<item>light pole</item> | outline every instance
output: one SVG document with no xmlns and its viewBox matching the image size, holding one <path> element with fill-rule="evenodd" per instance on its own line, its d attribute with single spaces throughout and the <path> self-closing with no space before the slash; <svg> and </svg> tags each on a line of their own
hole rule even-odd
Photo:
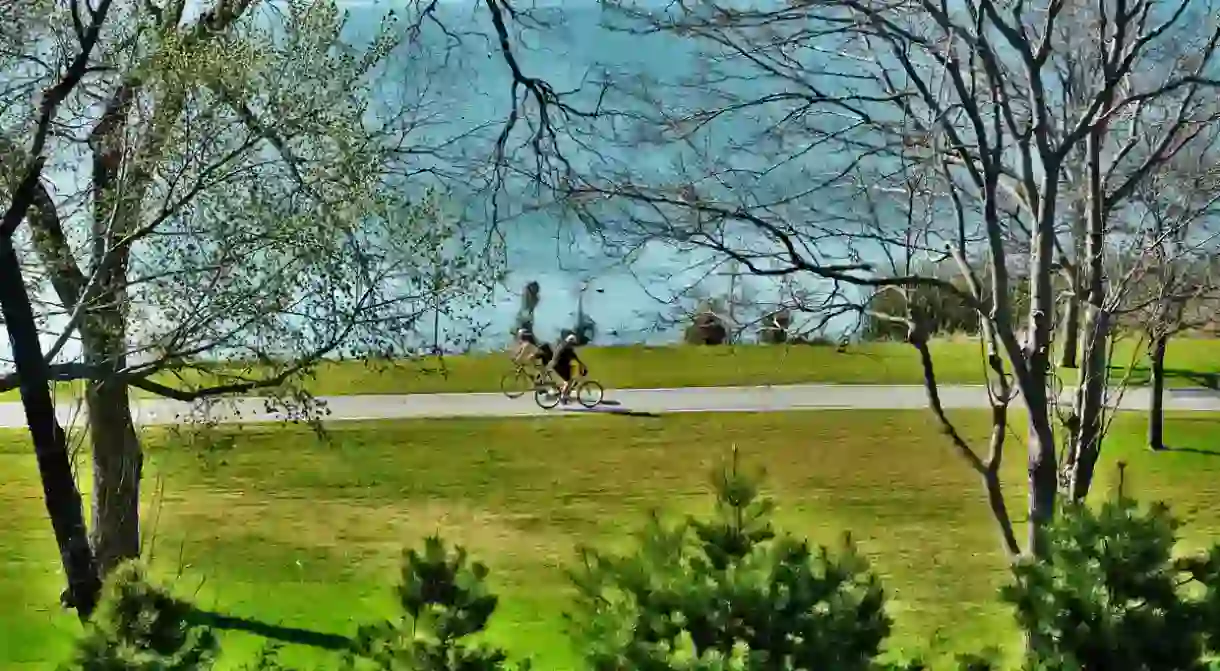
<svg viewBox="0 0 1220 671">
<path fill-rule="evenodd" d="M 726 302 L 726 315 L 729 323 L 726 325 L 731 335 L 731 340 L 736 340 L 737 327 L 736 314 L 735 308 L 738 302 L 737 297 L 737 282 L 740 277 L 745 274 L 740 269 L 740 264 L 736 261 L 732 261 L 729 266 L 729 270 L 718 271 L 714 274 L 718 276 L 727 276 L 729 279 L 729 285 L 728 296 Z"/>
<path fill-rule="evenodd" d="M 590 287 L 591 283 L 593 282 L 593 278 L 587 278 L 581 282 L 578 292 L 578 300 L 576 324 L 576 329 L 582 329 L 586 319 L 583 307 L 583 301 L 585 293 Z M 603 288 L 598 287 L 593 290 L 598 293 L 605 293 Z"/>
</svg>

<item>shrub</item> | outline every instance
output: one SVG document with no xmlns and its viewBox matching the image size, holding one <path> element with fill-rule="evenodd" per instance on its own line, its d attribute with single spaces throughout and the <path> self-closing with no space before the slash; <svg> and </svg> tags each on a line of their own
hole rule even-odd
<svg viewBox="0 0 1220 671">
<path fill-rule="evenodd" d="M 423 554 L 411 549 L 405 552 L 401 570 L 401 582 L 396 593 L 405 618 L 360 628 L 354 652 L 363 660 L 349 659 L 349 666 L 358 667 L 358 661 L 370 662 L 374 668 L 388 670 L 439 671 L 487 671 L 515 668 L 502 650 L 470 643 L 471 637 L 483 632 L 497 605 L 497 599 L 486 587 L 487 568 L 479 562 L 469 563 L 464 549 L 459 546 L 450 551 L 439 537 L 426 538 Z"/>
<path fill-rule="evenodd" d="M 170 596 L 166 591 L 146 581 L 144 568 L 137 562 L 126 562 L 115 569 L 107 581 L 99 607 L 76 646 L 68 668 L 89 671 L 199 671 L 213 667 L 218 650 L 217 640 L 210 629 L 190 624 L 191 606 Z"/>
<path fill-rule="evenodd" d="M 825 548 L 811 549 L 806 541 L 775 532 L 770 525 L 771 502 L 760 498 L 754 480 L 738 471 L 736 453 L 730 465 L 718 471 L 714 480 L 716 503 L 714 515 L 707 522 L 691 518 L 676 524 L 665 524 L 655 515 L 639 536 L 639 550 L 627 556 L 611 556 L 587 549 L 582 550 L 583 566 L 572 573 L 578 600 L 569 618 L 572 632 L 594 671 L 665 669 L 819 669 L 833 671 L 870 668 L 892 626 L 883 609 L 883 593 L 878 581 L 848 541 L 839 557 L 833 557 Z"/>
<path fill-rule="evenodd" d="M 1042 561 L 1021 561 L 1013 567 L 1013 582 L 1002 591 L 1003 599 L 1015 608 L 1017 622 L 1027 636 L 1027 669 L 1098 671 L 1105 669 L 1126 669 L 1146 671 L 1182 671 L 1209 668 L 1204 659 L 1214 640 L 1220 601 L 1220 552 L 1216 547 L 1203 556 L 1175 561 L 1172 556 L 1178 524 L 1161 503 L 1142 511 L 1133 500 L 1121 496 L 1094 510 L 1079 504 L 1067 504 L 1056 520 L 1044 530 L 1049 551 Z"/>
<path fill-rule="evenodd" d="M 728 330 L 723 319 L 713 312 L 706 311 L 695 314 L 691 324 L 687 326 L 684 332 L 684 343 L 694 345 L 725 345 L 728 341 Z"/>
<path fill-rule="evenodd" d="M 759 342 L 763 344 L 783 344 L 788 342 L 792 319 L 790 310 L 784 309 L 772 313 L 764 317 L 762 325 L 759 330 Z"/>
</svg>

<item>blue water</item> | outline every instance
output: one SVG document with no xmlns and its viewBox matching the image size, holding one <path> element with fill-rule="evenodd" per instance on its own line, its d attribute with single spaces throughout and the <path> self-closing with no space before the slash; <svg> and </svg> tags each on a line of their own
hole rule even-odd
<svg viewBox="0 0 1220 671">
<path fill-rule="evenodd" d="M 520 209 L 546 200 L 546 193 L 534 193 L 525 182 L 517 182 L 501 194 L 501 208 L 509 220 L 499 224 L 507 245 L 507 275 L 491 306 L 463 310 L 459 320 L 442 319 L 441 327 L 451 344 L 470 336 L 470 318 L 483 324 L 477 346 L 501 346 L 513 326 L 521 286 L 530 281 L 540 282 L 543 296 L 534 321 L 541 336 L 551 338 L 575 323 L 578 301 L 584 287 L 584 311 L 598 323 L 599 343 L 670 342 L 680 338 L 683 313 L 691 311 L 703 296 L 724 296 L 731 285 L 720 258 L 654 243 L 630 253 L 608 246 L 573 218 L 555 210 L 518 215 Z M 437 15 L 450 31 L 466 33 L 458 46 L 449 46 L 440 28 L 427 22 L 418 42 L 426 46 L 384 73 L 387 101 L 398 99 L 403 91 L 419 94 L 422 79 L 426 78 L 429 97 L 444 106 L 447 121 L 432 130 L 437 136 L 457 135 L 490 123 L 491 130 L 464 145 L 474 155 L 487 155 L 490 141 L 509 112 L 511 75 L 496 45 L 487 11 L 480 3 L 454 2 L 443 4 Z M 662 36 L 627 35 L 602 28 L 602 10 L 588 1 L 534 9 L 549 25 L 542 29 L 518 30 L 513 47 L 525 75 L 542 79 L 559 91 L 594 90 L 589 82 L 602 75 L 644 73 L 661 82 L 674 81 L 695 71 L 701 58 L 689 42 Z M 738 278 L 734 290 L 764 305 L 774 303 L 778 285 L 770 279 Z M 383 17 L 388 4 L 348 5 L 353 31 L 372 31 Z M 485 192 L 461 198 L 472 226 L 484 225 L 492 216 Z M 641 154 L 628 157 L 635 170 L 663 174 L 673 157 Z M 582 164 L 582 151 L 566 147 L 568 158 Z M 738 316 L 747 320 L 760 311 L 741 307 Z M 590 106 L 590 98 L 573 95 L 573 104 Z M 523 123 L 518 133 L 519 142 L 529 130 Z M 427 326 L 419 338 L 431 342 Z M 537 118 L 535 108 L 524 112 Z"/>
</svg>

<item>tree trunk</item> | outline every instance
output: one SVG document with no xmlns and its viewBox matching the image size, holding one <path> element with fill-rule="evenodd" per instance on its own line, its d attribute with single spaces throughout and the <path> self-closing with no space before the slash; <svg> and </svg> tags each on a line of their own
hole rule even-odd
<svg viewBox="0 0 1220 671">
<path fill-rule="evenodd" d="M 1068 270 L 1069 296 L 1064 308 L 1059 367 L 1069 369 L 1076 369 L 1078 365 L 1080 345 L 1081 321 L 1081 283 L 1083 279 L 1082 269 L 1087 262 L 1085 255 L 1085 238 L 1087 231 L 1087 201 L 1077 196 L 1073 196 L 1071 212 L 1072 222 L 1071 230 L 1073 254 L 1072 267 Z"/>
<path fill-rule="evenodd" d="M 1073 295 L 1068 298 L 1064 308 L 1063 324 L 1062 329 L 1059 368 L 1074 369 L 1078 367 L 1079 336 L 1081 327 L 1080 320 L 1080 301 Z"/>
<path fill-rule="evenodd" d="M 1158 335 L 1153 338 L 1150 354 L 1151 382 L 1148 433 L 1148 442 L 1150 449 L 1158 451 L 1166 449 L 1164 443 L 1164 419 L 1163 404 L 1165 375 L 1164 362 L 1169 338 L 1165 335 Z"/>
<path fill-rule="evenodd" d="M 1096 127 L 1086 141 L 1089 189 L 1087 231 L 1084 249 L 1085 264 L 1081 268 L 1085 301 L 1087 308 L 1083 362 L 1075 408 L 1075 435 L 1070 437 L 1068 464 L 1070 471 L 1069 494 L 1074 501 L 1082 501 L 1088 494 L 1102 446 L 1104 405 L 1107 379 L 1110 316 L 1102 304 L 1105 299 L 1105 273 L 1104 268 L 1106 211 L 1101 160 L 1102 132 Z"/>
<path fill-rule="evenodd" d="M 1027 455 L 1027 472 L 1029 491 L 1029 523 L 1027 543 L 1030 553 L 1037 557 L 1044 557 L 1046 549 L 1041 532 L 1054 518 L 1058 486 L 1058 472 L 1055 451 L 1054 433 L 1050 425 L 1050 409 L 1045 385 L 1040 386 L 1031 385 L 1030 391 L 1024 394 L 1029 414 L 1028 448 Z"/>
<path fill-rule="evenodd" d="M 1031 245 L 1029 325 L 1023 352 L 1026 365 L 1026 373 L 1021 391 L 1025 399 L 1029 416 L 1027 471 L 1029 490 L 1029 532 L 1027 548 L 1036 557 L 1044 557 L 1046 552 L 1042 531 L 1054 518 L 1058 486 L 1058 470 L 1050 401 L 1050 348 L 1053 338 L 1051 316 L 1055 306 L 1052 298 L 1051 261 L 1054 250 L 1054 209 L 1045 205 Z M 1057 196 L 1056 178 L 1052 175 L 1046 178 L 1043 203 L 1054 203 Z"/>
<path fill-rule="evenodd" d="M 126 263 L 108 263 L 101 271 L 94 302 L 102 306 L 90 313 L 80 328 L 85 362 L 100 373 L 100 378 L 89 382 L 86 388 L 89 426 L 93 460 L 93 542 L 101 575 L 105 576 L 123 560 L 138 558 L 140 549 L 139 507 L 142 470 L 142 453 L 130 409 L 129 387 L 119 374 L 126 366 L 127 339 L 125 309 L 127 297 L 123 283 L 126 272 Z"/>
<path fill-rule="evenodd" d="M 82 620 L 88 619 L 96 606 L 101 586 L 84 519 L 81 496 L 75 482 L 65 434 L 57 420 L 50 388 L 49 370 L 43 354 L 32 309 L 16 253 L 9 238 L 0 240 L 0 303 L 20 381 L 20 392 L 43 486 L 44 500 L 52 525 L 68 584 L 64 602 L 75 609 Z"/>
<path fill-rule="evenodd" d="M 127 282 L 130 248 L 124 238 L 134 229 L 149 182 L 149 171 L 166 136 L 164 124 L 178 115 L 177 102 L 168 103 L 163 117 L 161 104 L 148 132 L 151 139 L 142 146 L 129 172 L 122 171 L 126 142 L 127 115 L 143 84 L 139 79 L 129 79 L 115 92 L 91 135 L 93 198 L 92 263 L 96 286 L 81 300 L 91 307 L 80 327 L 85 360 L 99 375 L 87 385 L 86 394 L 94 468 L 93 541 L 103 577 L 123 560 L 138 558 L 140 546 L 139 501 L 142 455 L 130 411 L 128 386 L 119 373 L 126 367 L 128 298 Z"/>
<path fill-rule="evenodd" d="M 1075 404 L 1075 435 L 1068 438 L 1073 441 L 1069 451 L 1070 485 L 1070 495 L 1073 501 L 1081 501 L 1087 496 L 1100 454 L 1103 429 L 1103 414 L 1107 377 L 1107 351 L 1109 340 L 1108 315 L 1100 308 L 1090 304 L 1086 321 L 1087 338 L 1084 344 L 1084 355 L 1080 381 Z"/>
<path fill-rule="evenodd" d="M 100 572 L 104 577 L 124 560 L 138 558 L 140 551 L 139 505 L 142 470 L 142 454 L 130 412 L 127 385 L 114 379 L 101 382 L 90 382 L 87 388 L 88 417 L 93 454 L 93 481 L 94 485 L 92 539 Z"/>
</svg>

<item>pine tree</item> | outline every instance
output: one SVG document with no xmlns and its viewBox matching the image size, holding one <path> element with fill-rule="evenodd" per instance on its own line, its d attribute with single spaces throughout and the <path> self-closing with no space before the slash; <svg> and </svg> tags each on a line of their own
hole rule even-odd
<svg viewBox="0 0 1220 671">
<path fill-rule="evenodd" d="M 164 590 L 146 581 L 143 565 L 131 560 L 116 568 L 108 578 L 101 603 L 78 643 L 68 668 L 84 671 L 205 671 L 213 666 L 218 652 L 218 641 L 211 630 L 191 623 L 191 606 L 171 596 Z"/>
<path fill-rule="evenodd" d="M 1082 504 L 1068 504 L 1044 533 L 1048 552 L 1043 561 L 1020 562 L 1013 568 L 1013 582 L 1002 590 L 1003 600 L 1012 605 L 1027 642 L 1027 668 L 1042 671 L 1098 671 L 1121 668 L 1142 671 L 1186 671 L 1209 668 L 1204 656 L 1215 652 L 1212 643 L 1220 611 L 1214 604 L 1220 604 L 1220 548 L 1201 556 L 1174 560 L 1173 550 L 1179 525 L 1164 505 L 1156 504 L 1142 510 L 1133 499 L 1120 495 L 1094 510 Z"/>
<path fill-rule="evenodd" d="M 638 551 L 627 555 L 608 555 L 587 548 L 580 551 L 584 564 L 571 574 L 578 593 L 576 608 L 569 616 L 572 632 L 594 671 L 682 669 L 715 669 L 856 671 L 871 667 L 890 628 L 880 584 L 848 541 L 836 557 L 824 548 L 812 549 L 807 541 L 773 531 L 770 520 L 774 504 L 760 495 L 756 479 L 741 473 L 735 449 L 730 463 L 713 474 L 716 505 L 711 518 L 666 524 L 655 512 L 638 537 Z"/>
<path fill-rule="evenodd" d="M 405 552 L 397 595 L 404 619 L 361 628 L 357 638 L 356 655 L 377 668 L 392 671 L 496 671 L 515 668 L 528 669 L 528 664 L 512 665 L 503 650 L 469 643 L 470 638 L 484 631 L 497 605 L 497 598 L 486 586 L 488 568 L 480 562 L 469 562 L 465 549 L 457 545 L 451 552 L 438 536 L 426 538 L 423 553 L 411 549 Z M 351 658 L 348 666 L 357 666 L 357 659 Z"/>
</svg>

